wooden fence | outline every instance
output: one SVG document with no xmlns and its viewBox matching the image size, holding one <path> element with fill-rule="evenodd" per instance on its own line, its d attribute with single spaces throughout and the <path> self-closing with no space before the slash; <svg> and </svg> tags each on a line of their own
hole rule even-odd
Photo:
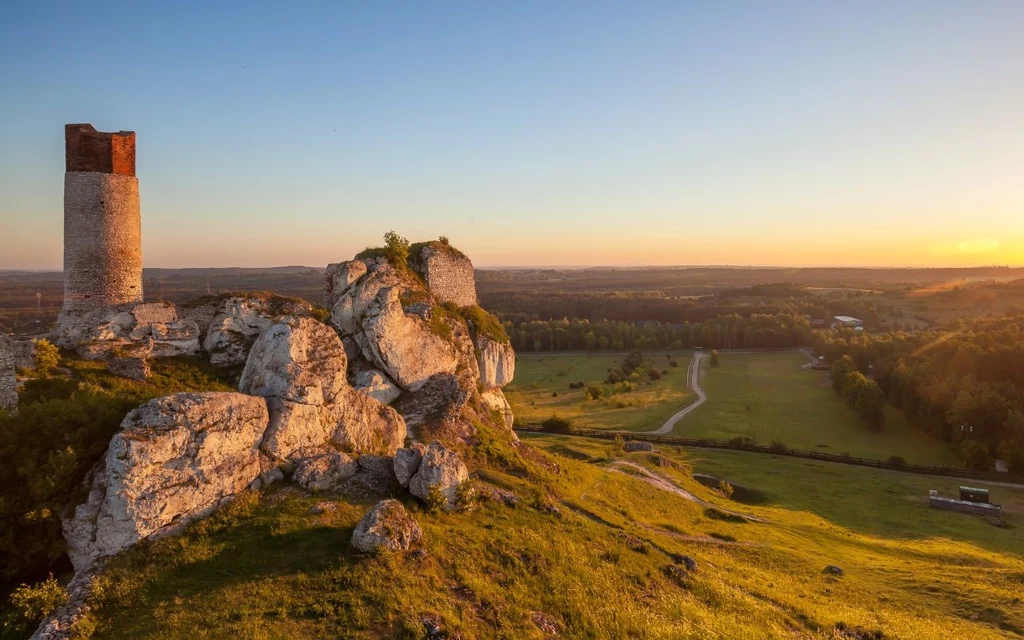
<svg viewBox="0 0 1024 640">
<path fill-rule="evenodd" d="M 770 454 L 899 471 L 928 475 L 985 480 L 1020 484 L 1024 484 L 1024 476 L 992 471 L 979 471 L 956 468 L 910 464 L 894 460 L 884 461 L 857 457 L 848 455 L 796 449 L 775 445 L 763 445 L 733 441 L 725 441 L 701 438 L 685 438 L 672 436 L 607 430 L 583 429 L 573 428 L 569 433 L 559 433 L 547 431 L 537 424 L 515 425 L 515 431 L 544 433 L 611 440 L 620 437 L 626 440 L 639 440 L 676 446 L 722 449 Z"/>
</svg>

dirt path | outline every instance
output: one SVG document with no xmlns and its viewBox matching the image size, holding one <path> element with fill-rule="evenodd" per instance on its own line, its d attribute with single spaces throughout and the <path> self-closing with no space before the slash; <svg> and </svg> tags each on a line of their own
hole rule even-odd
<svg viewBox="0 0 1024 640">
<path fill-rule="evenodd" d="M 689 413 L 701 405 L 706 401 L 706 396 L 701 384 L 701 362 L 707 356 L 701 352 L 694 353 L 687 371 L 687 384 L 691 391 L 697 395 L 697 400 L 682 409 L 672 416 L 659 428 L 645 433 L 661 435 L 670 434 L 677 423 Z"/>
</svg>

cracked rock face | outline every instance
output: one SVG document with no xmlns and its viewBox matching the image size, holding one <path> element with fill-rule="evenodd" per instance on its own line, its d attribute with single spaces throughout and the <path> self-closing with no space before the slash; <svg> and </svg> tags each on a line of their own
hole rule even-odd
<svg viewBox="0 0 1024 640">
<path fill-rule="evenodd" d="M 293 475 L 293 480 L 308 491 L 325 491 L 339 489 L 344 481 L 355 475 L 358 470 L 358 464 L 347 455 L 340 452 L 331 452 L 300 460 Z"/>
<path fill-rule="evenodd" d="M 446 500 L 445 509 L 450 511 L 458 506 L 458 489 L 469 477 L 469 473 L 458 452 L 450 449 L 439 442 L 433 442 L 424 449 L 417 470 L 410 480 L 408 486 L 410 493 L 426 502 L 432 489 L 439 491 Z"/>
<path fill-rule="evenodd" d="M 200 330 L 194 321 L 179 316 L 178 310 L 172 303 L 143 303 L 115 308 L 89 311 L 62 311 L 53 339 L 58 346 L 76 349 L 80 356 L 90 359 L 106 358 L 116 350 L 138 351 L 144 349 L 149 357 L 168 357 L 182 355 L 194 355 L 200 351 Z"/>
<path fill-rule="evenodd" d="M 514 415 L 511 406 L 500 388 L 486 390 L 480 394 L 480 398 L 485 407 L 489 410 L 499 413 L 506 427 L 511 430 L 514 424 Z"/>
<path fill-rule="evenodd" d="M 297 459 L 331 447 L 360 452 L 392 452 L 403 443 L 406 433 L 404 420 L 391 408 L 349 387 L 346 373 L 347 358 L 341 341 L 334 330 L 310 318 L 290 318 L 265 330 L 253 345 L 241 377 L 239 388 L 244 393 L 266 397 L 270 407 L 270 423 L 262 450 L 275 459 Z"/>
<path fill-rule="evenodd" d="M 511 344 L 498 342 L 483 335 L 478 335 L 476 341 L 480 374 L 480 380 L 486 388 L 498 388 L 506 386 L 513 380 L 515 368 L 515 354 Z"/>
<path fill-rule="evenodd" d="M 371 369 L 358 372 L 354 377 L 354 388 L 358 391 L 375 399 L 384 404 L 389 404 L 399 397 L 402 391 L 387 375 L 378 370 Z"/>
<path fill-rule="evenodd" d="M 311 308 L 307 303 L 280 298 L 267 298 L 235 296 L 223 300 L 212 317 L 202 347 L 210 354 L 210 362 L 215 366 L 235 366 L 244 364 L 253 342 L 263 331 L 280 319 L 289 316 L 307 316 Z"/>
<path fill-rule="evenodd" d="M 367 512 L 355 528 L 352 535 L 351 544 L 357 550 L 364 553 L 372 553 L 383 547 L 393 551 L 406 550 L 422 540 L 422 529 L 418 523 L 397 500 L 389 499 L 378 503 Z"/>
<path fill-rule="evenodd" d="M 265 401 L 261 398 L 234 393 L 182 393 L 153 400 L 130 412 L 122 424 L 122 430 L 113 437 L 103 461 L 93 472 L 89 496 L 63 523 L 69 554 L 76 570 L 83 570 L 99 558 L 111 555 L 149 537 L 174 530 L 217 509 L 223 502 L 244 489 L 264 472 L 267 462 L 260 453 L 259 445 L 269 419 Z"/>
</svg>

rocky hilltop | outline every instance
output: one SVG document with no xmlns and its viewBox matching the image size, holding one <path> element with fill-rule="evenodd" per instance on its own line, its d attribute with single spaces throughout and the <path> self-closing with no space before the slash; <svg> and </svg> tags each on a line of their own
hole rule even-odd
<svg viewBox="0 0 1024 640">
<path fill-rule="evenodd" d="M 459 452 L 473 446 L 480 428 L 495 429 L 512 441 L 512 412 L 500 388 L 513 378 L 515 356 L 499 322 L 474 304 L 460 306 L 437 298 L 415 261 L 398 262 L 380 254 L 330 265 L 325 272 L 325 302 L 331 306 L 328 323 L 315 319 L 312 305 L 268 296 L 227 296 L 179 306 L 150 303 L 65 317 L 55 337 L 62 345 L 115 364 L 125 358 L 139 361 L 179 354 L 204 354 L 216 365 L 244 364 L 236 393 L 183 393 L 157 398 L 130 412 L 87 481 L 88 497 L 64 516 L 64 531 L 71 559 L 78 573 L 89 573 L 102 560 L 140 541 L 174 532 L 226 504 L 242 491 L 289 479 L 310 490 L 335 490 L 359 498 L 381 498 L 406 490 L 423 500 L 438 500 L 451 509 L 469 472 Z M 38 637 L 58 637 L 73 621 L 75 611 L 66 609 L 42 626 Z M 467 277 L 464 269 L 444 279 L 447 296 Z"/>
</svg>

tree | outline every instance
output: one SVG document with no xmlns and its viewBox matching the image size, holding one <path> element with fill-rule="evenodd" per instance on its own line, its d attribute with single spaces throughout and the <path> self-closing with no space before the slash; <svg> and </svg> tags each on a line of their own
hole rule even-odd
<svg viewBox="0 0 1024 640">
<path fill-rule="evenodd" d="M 59 364 L 60 356 L 58 348 L 46 339 L 40 339 L 35 343 L 36 351 L 35 359 L 36 367 L 36 371 L 41 375 L 47 375 Z"/>
<path fill-rule="evenodd" d="M 844 355 L 833 363 L 831 369 L 832 387 L 838 393 L 842 393 L 844 384 L 845 384 L 847 375 L 857 371 L 856 367 L 852 359 L 849 355 Z"/>
<path fill-rule="evenodd" d="M 385 256 L 394 267 L 401 269 L 407 267 L 410 253 L 410 244 L 408 240 L 392 230 L 384 234 L 385 246 Z"/>
<path fill-rule="evenodd" d="M 718 351 L 713 348 L 710 355 L 710 366 L 720 366 L 720 357 Z"/>
</svg>

